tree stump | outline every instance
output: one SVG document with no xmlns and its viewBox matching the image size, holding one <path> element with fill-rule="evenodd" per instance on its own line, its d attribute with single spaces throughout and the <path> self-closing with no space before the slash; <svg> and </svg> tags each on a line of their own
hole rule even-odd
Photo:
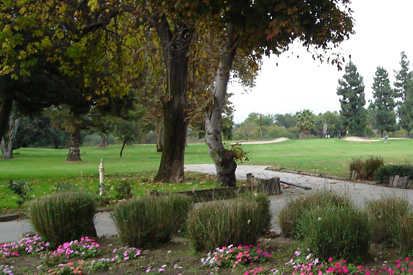
<svg viewBox="0 0 413 275">
<path fill-rule="evenodd" d="M 268 195 L 274 195 L 281 194 L 280 180 L 278 177 L 274 177 L 270 179 L 257 179 L 258 182 L 257 191 L 262 192 Z"/>
<path fill-rule="evenodd" d="M 392 185 L 394 187 L 399 187 L 399 181 L 400 177 L 401 176 L 398 175 L 394 176 L 394 177 Z"/>
<path fill-rule="evenodd" d="M 253 174 L 252 173 L 248 173 L 246 174 L 247 180 L 247 187 L 251 189 L 252 191 L 252 189 L 255 184 L 255 178 Z"/>
<path fill-rule="evenodd" d="M 401 177 L 399 180 L 399 184 L 400 188 L 405 189 L 407 189 L 409 182 L 409 177 L 407 176 L 403 176 L 405 177 Z"/>
</svg>

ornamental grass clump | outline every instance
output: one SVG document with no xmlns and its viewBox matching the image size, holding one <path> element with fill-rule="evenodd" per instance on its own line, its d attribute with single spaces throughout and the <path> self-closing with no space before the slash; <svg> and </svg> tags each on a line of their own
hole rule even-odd
<svg viewBox="0 0 413 275">
<path fill-rule="evenodd" d="M 169 241 L 172 235 L 177 232 L 185 221 L 186 214 L 192 206 L 192 200 L 188 197 L 180 195 L 170 195 L 168 196 L 147 196 L 137 198 L 117 204 L 112 214 L 113 219 L 118 231 L 120 239 L 123 243 L 129 246 L 143 248 L 155 246 Z"/>
<path fill-rule="evenodd" d="M 299 237 L 297 226 L 298 221 L 305 212 L 316 207 L 343 206 L 350 207 L 352 204 L 350 200 L 347 196 L 335 193 L 331 191 L 318 191 L 307 196 L 298 198 L 289 202 L 281 211 L 279 217 L 279 223 L 281 228 L 282 234 L 286 237 L 290 237 L 294 238 Z"/>
<path fill-rule="evenodd" d="M 408 255 L 413 256 L 413 213 L 409 213 L 411 214 L 407 215 L 400 220 L 400 247 L 399 245 L 400 250 L 400 254 L 404 256 Z M 413 265 L 412 263 L 412 267 L 413 269 Z"/>
<path fill-rule="evenodd" d="M 383 243 L 390 247 L 394 247 L 400 244 L 400 228 L 402 220 L 406 219 L 408 215 L 412 212 L 408 200 L 400 197 L 384 197 L 380 199 L 369 201 L 367 205 L 367 211 L 373 234 L 372 239 L 374 242 Z"/>
<path fill-rule="evenodd" d="M 234 244 L 255 244 L 259 238 L 267 232 L 270 219 L 269 210 L 264 208 L 268 208 L 268 204 L 262 196 L 258 196 L 258 201 L 249 199 L 241 198 L 233 200 L 223 201 L 218 201 L 205 203 L 194 209 L 188 214 L 187 229 L 187 233 L 195 250 L 200 251 L 210 250 L 227 245 Z"/>
<path fill-rule="evenodd" d="M 303 239 L 312 250 L 316 256 L 321 259 L 326 260 L 330 257 L 342 259 L 346 259 L 350 261 L 362 261 L 367 259 L 370 241 L 370 229 L 367 219 L 367 215 L 355 208 L 350 206 L 330 206 L 326 207 L 317 207 L 305 212 L 298 222 L 298 229 Z"/>
<path fill-rule="evenodd" d="M 44 239 L 48 241 L 54 246 L 73 240 L 79 239 L 83 236 L 87 236 L 96 237 L 96 230 L 94 224 L 94 216 L 96 212 L 96 203 L 94 197 L 90 194 L 78 192 L 65 192 L 46 196 L 32 202 L 30 208 L 30 219 L 35 229 Z"/>
</svg>

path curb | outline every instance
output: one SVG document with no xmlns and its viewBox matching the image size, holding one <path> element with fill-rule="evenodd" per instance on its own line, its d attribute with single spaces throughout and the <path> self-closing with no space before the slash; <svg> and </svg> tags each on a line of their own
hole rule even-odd
<svg viewBox="0 0 413 275">
<path fill-rule="evenodd" d="M 26 215 L 23 213 L 11 213 L 13 214 L 1 215 L 0 216 L 0 222 L 7 222 L 12 221 L 23 218 L 26 218 Z M 98 208 L 96 212 L 97 213 L 105 212 L 109 212 L 113 211 L 113 208 L 107 207 L 103 208 Z"/>
</svg>

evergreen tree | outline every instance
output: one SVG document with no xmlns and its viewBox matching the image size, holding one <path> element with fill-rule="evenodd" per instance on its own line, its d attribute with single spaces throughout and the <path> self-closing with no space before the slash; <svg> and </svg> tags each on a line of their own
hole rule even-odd
<svg viewBox="0 0 413 275">
<path fill-rule="evenodd" d="M 348 130 L 349 134 L 354 135 L 362 136 L 365 132 L 366 122 L 366 111 L 364 107 L 366 103 L 364 89 L 363 79 L 358 72 L 356 66 L 350 61 L 345 68 L 345 73 L 342 79 L 339 80 L 339 85 L 337 89 L 337 95 L 341 96 L 340 100 L 341 108 L 340 114 L 342 115 L 345 129 Z"/>
<path fill-rule="evenodd" d="M 407 135 L 409 136 L 411 131 L 413 128 L 413 72 L 409 72 L 409 78 L 406 84 L 406 99 L 404 100 L 399 108 L 398 112 L 400 120 L 399 123 L 400 127 L 406 130 L 407 131 Z"/>
<path fill-rule="evenodd" d="M 413 83 L 413 74 L 411 71 L 409 74 L 409 62 L 404 51 L 401 54 L 400 66 L 400 70 L 396 74 L 396 81 L 394 82 L 396 97 L 400 98 L 399 105 L 398 113 L 399 119 L 399 126 L 404 129 L 408 132 L 408 136 L 413 127 Z"/>
<path fill-rule="evenodd" d="M 407 58 L 407 56 L 404 51 L 401 54 L 400 66 L 401 66 L 400 70 L 396 73 L 396 81 L 394 82 L 396 97 L 400 98 L 402 103 L 405 101 L 407 92 L 407 83 L 409 79 L 409 61 Z"/>
<path fill-rule="evenodd" d="M 377 67 L 372 88 L 373 90 L 373 96 L 374 100 L 372 104 L 374 116 L 374 127 L 380 131 L 382 137 L 385 131 L 394 131 L 396 123 L 396 115 L 394 110 L 395 106 L 395 94 L 390 85 L 390 81 L 388 76 L 388 72 L 382 67 Z"/>
</svg>

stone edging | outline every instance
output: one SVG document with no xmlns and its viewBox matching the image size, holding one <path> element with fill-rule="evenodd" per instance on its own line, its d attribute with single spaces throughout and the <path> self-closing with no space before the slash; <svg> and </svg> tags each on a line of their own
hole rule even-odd
<svg viewBox="0 0 413 275">
<path fill-rule="evenodd" d="M 23 213 L 11 213 L 13 214 L 1 215 L 0 216 L 0 222 L 6 222 L 13 221 L 18 219 L 22 219 L 28 217 Z M 98 208 L 96 212 L 98 213 L 105 212 L 110 212 L 114 209 L 109 207 L 105 207 L 103 208 Z"/>
</svg>

